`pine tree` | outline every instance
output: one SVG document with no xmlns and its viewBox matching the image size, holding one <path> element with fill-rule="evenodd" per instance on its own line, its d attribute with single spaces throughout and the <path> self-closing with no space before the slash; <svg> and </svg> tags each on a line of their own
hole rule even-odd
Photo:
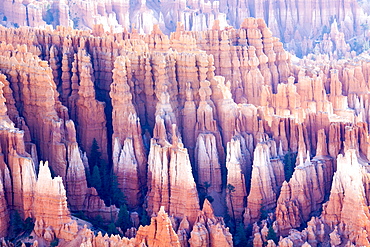
<svg viewBox="0 0 370 247">
<path fill-rule="evenodd" d="M 24 229 L 27 234 L 30 234 L 34 229 L 34 224 L 35 226 L 33 219 L 30 217 L 28 217 L 24 222 Z"/>
<path fill-rule="evenodd" d="M 50 247 L 54 247 L 58 246 L 59 242 L 59 240 L 60 239 L 56 238 L 52 240 L 50 244 Z"/>
<path fill-rule="evenodd" d="M 15 210 L 11 215 L 11 225 L 12 229 L 11 233 L 12 237 L 16 237 L 19 234 L 24 231 L 24 223 L 18 211 Z"/>
<path fill-rule="evenodd" d="M 148 215 L 146 210 L 145 209 L 141 209 L 141 211 L 139 210 L 140 215 L 139 219 L 140 217 L 140 225 L 145 226 L 150 224 L 150 217 Z"/>
<path fill-rule="evenodd" d="M 118 177 L 114 174 L 113 173 L 111 180 L 111 193 L 110 193 L 112 200 L 112 204 L 118 206 L 126 204 L 126 197 L 121 190 L 120 191 L 119 184 L 117 178 Z"/>
<path fill-rule="evenodd" d="M 91 181 L 91 177 L 90 168 L 86 169 L 85 168 L 85 173 L 87 184 L 88 187 L 92 187 Z"/>
<path fill-rule="evenodd" d="M 236 230 L 236 235 L 234 239 L 235 246 L 241 246 L 239 247 L 246 246 L 247 246 L 248 242 L 247 235 L 247 233 L 245 229 L 243 224 L 239 224 L 239 225 Z"/>
<path fill-rule="evenodd" d="M 103 226 L 103 222 L 104 222 L 102 217 L 99 213 L 97 216 L 91 219 L 90 220 L 93 225 L 98 228 L 102 228 Z"/>
<path fill-rule="evenodd" d="M 123 232 L 124 232 L 132 226 L 129 214 L 128 210 L 127 212 L 127 207 L 124 203 L 120 208 L 119 215 L 118 213 L 118 218 L 116 222 L 116 226 L 121 228 Z"/>
<path fill-rule="evenodd" d="M 101 165 L 101 152 L 98 150 L 100 149 L 97 142 L 95 138 L 94 137 L 93 142 L 91 148 L 89 162 L 90 171 L 92 171 L 94 167 L 94 166 L 98 166 L 99 169 Z"/>
<path fill-rule="evenodd" d="M 102 188 L 100 196 L 101 196 L 103 200 L 110 204 L 111 198 L 112 197 L 111 190 L 111 182 L 112 184 L 111 176 L 108 170 L 108 168 L 105 161 L 101 160 L 100 163 L 99 170 L 102 184 Z"/>
<path fill-rule="evenodd" d="M 98 150 L 100 149 L 97 142 L 95 138 L 94 138 L 92 143 L 89 161 L 89 164 L 90 172 L 92 172 L 91 176 L 90 181 L 88 184 L 95 187 L 96 188 L 98 192 L 100 197 L 107 203 L 109 203 L 111 195 L 110 196 L 111 179 L 106 162 L 101 158 L 101 152 Z"/>
<path fill-rule="evenodd" d="M 203 187 L 204 185 L 206 195 L 208 195 L 208 190 L 211 186 L 211 185 L 207 180 L 205 183 L 204 181 Z"/>
<path fill-rule="evenodd" d="M 235 186 L 234 186 L 231 184 L 227 184 L 227 188 L 229 197 L 230 204 L 233 218 L 233 222 L 235 226 L 235 215 L 232 199 L 232 193 L 235 192 Z"/>
<path fill-rule="evenodd" d="M 113 222 L 108 225 L 107 230 L 108 235 L 114 234 L 118 234 L 118 232 L 116 228 L 116 226 Z"/>
<path fill-rule="evenodd" d="M 288 183 L 293 174 L 296 160 L 297 154 L 298 153 L 287 152 L 289 153 L 285 154 L 283 164 L 284 162 L 284 171 L 285 179 Z"/>
<path fill-rule="evenodd" d="M 93 168 L 93 172 L 91 178 L 91 185 L 95 187 L 98 193 L 101 194 L 102 190 L 102 183 L 100 174 L 99 169 L 97 165 L 96 164 Z"/>
<path fill-rule="evenodd" d="M 270 226 L 268 230 L 268 233 L 266 239 L 268 240 L 272 240 L 276 243 L 274 244 L 278 244 L 278 239 L 277 235 L 272 226 Z"/>
</svg>

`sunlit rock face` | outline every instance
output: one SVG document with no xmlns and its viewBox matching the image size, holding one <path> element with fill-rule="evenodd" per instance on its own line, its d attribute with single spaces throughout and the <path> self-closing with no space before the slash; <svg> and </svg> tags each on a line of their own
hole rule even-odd
<svg viewBox="0 0 370 247">
<path fill-rule="evenodd" d="M 99 1 L 95 0 L 87 2 L 79 0 L 57 1 L 46 0 L 41 2 L 33 0 L 25 1 L 16 1 L 4 0 L 0 5 L 0 12 L 2 16 L 1 24 L 8 26 L 18 26 L 45 27 L 51 24 L 54 28 L 58 25 L 93 31 L 95 24 L 100 24 L 103 29 L 107 31 L 137 30 L 141 33 L 150 33 L 153 29 L 153 24 L 158 24 L 163 31 L 168 34 L 175 31 L 177 22 L 182 22 L 185 30 L 190 31 L 204 31 L 213 27 L 215 19 L 222 29 L 228 26 L 241 27 L 244 19 L 249 17 L 262 18 L 275 36 L 285 43 L 288 50 L 293 51 L 299 56 L 314 52 L 331 54 L 335 57 L 341 57 L 349 53 L 350 46 L 344 41 L 349 41 L 353 49 L 362 50 L 355 42 L 365 43 L 364 36 L 367 32 L 366 25 L 368 18 L 368 7 L 366 2 L 360 4 L 355 0 L 336 1 L 327 0 L 319 2 L 315 1 L 296 2 L 292 0 L 281 1 L 277 4 L 271 0 L 264 1 L 260 0 L 246 0 L 239 2 L 229 0 L 213 1 L 204 1 L 182 0 L 177 2 L 167 1 L 156 2 L 143 0 L 137 1 L 127 1 L 109 0 Z M 350 39 L 356 36 L 359 38 L 355 41 Z"/>
<path fill-rule="evenodd" d="M 35 15 L 32 23 L 47 23 L 79 26 L 83 31 L 65 27 L 38 29 L 23 27 L 17 29 L 0 27 L 0 205 L 0 236 L 8 236 L 14 209 L 24 219 L 31 217 L 35 222 L 34 233 L 40 240 L 50 242 L 57 238 L 72 246 L 231 246 L 245 240 L 257 246 L 288 246 L 351 245 L 369 246 L 368 206 L 369 196 L 368 162 L 370 158 L 369 145 L 369 56 L 366 52 L 357 56 L 347 38 L 363 34 L 358 27 L 364 17 L 356 4 L 348 1 L 336 5 L 322 2 L 320 12 L 315 4 L 282 2 L 287 9 L 274 9 L 271 2 L 265 0 L 265 8 L 259 2 L 235 3 L 228 2 L 182 3 L 126 2 L 54 2 L 48 6 L 33 2 L 2 2 L 0 10 L 12 11 L 19 15 Z M 73 220 L 71 214 L 82 213 L 90 219 L 97 218 L 115 228 L 120 209 L 110 203 L 116 192 L 104 197 L 91 165 L 99 155 L 98 166 L 106 165 L 103 178 L 109 177 L 111 181 L 102 180 L 124 194 L 133 228 L 114 236 L 99 234 Z M 322 42 L 304 49 L 314 52 L 301 60 L 287 51 L 277 37 L 292 46 L 294 42 L 311 42 L 321 31 L 310 32 L 326 24 L 329 29 Z M 305 11 L 299 19 L 291 12 L 310 9 L 315 17 L 309 25 L 301 26 L 308 21 Z M 111 33 L 118 24 L 127 28 L 121 32 Z M 336 12 L 337 20 L 326 20 L 332 11 Z M 241 9 L 245 17 L 256 15 L 269 19 L 242 18 Z M 139 227 L 147 215 L 151 225 Z M 226 20 L 237 27 L 224 28 Z M 54 18 L 52 10 L 58 8 L 59 16 Z M 170 23 L 177 18 L 184 23 Z M 252 228 L 250 236 L 243 232 Z"/>
<path fill-rule="evenodd" d="M 77 232 L 77 223 L 70 218 L 70 213 L 67 207 L 66 192 L 63 185 L 61 177 L 52 178 L 47 162 L 46 164 L 40 163 L 38 178 L 35 187 L 33 209 L 32 213 L 35 218 L 35 233 L 39 236 L 44 238 L 49 241 L 55 238 L 64 238 L 67 240 L 72 240 L 75 236 Z"/>
</svg>

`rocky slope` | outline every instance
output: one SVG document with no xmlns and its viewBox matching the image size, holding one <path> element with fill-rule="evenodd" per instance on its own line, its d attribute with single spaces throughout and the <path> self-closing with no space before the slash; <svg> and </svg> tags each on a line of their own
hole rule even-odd
<svg viewBox="0 0 370 247">
<path fill-rule="evenodd" d="M 0 125 L 0 162 L 0 234 L 5 237 L 9 226 L 15 225 L 11 216 L 17 211 L 22 219 L 29 217 L 36 221 L 33 233 L 38 244 L 44 246 L 57 239 L 65 246 L 220 246 L 245 245 L 249 242 L 256 246 L 293 246 L 342 245 L 367 246 L 370 238 L 368 217 L 370 140 L 368 126 L 370 120 L 369 97 L 370 55 L 349 53 L 346 59 L 336 60 L 337 55 L 324 49 L 303 59 L 294 58 L 273 35 L 262 19 L 248 18 L 240 22 L 240 28 L 220 29 L 220 22 L 215 22 L 212 29 L 205 31 L 186 31 L 181 23 L 169 37 L 156 24 L 150 34 L 141 34 L 135 29 L 114 34 L 103 32 L 102 26 L 94 26 L 91 32 L 62 27 L 53 30 L 22 27 L 17 29 L 0 27 Z M 111 235 L 97 234 L 71 215 L 82 216 L 95 224 L 99 220 Z M 152 217 L 149 226 L 140 226 L 147 216 Z M 345 44 L 342 50 L 337 46 L 338 51 L 347 52 Z"/>
</svg>

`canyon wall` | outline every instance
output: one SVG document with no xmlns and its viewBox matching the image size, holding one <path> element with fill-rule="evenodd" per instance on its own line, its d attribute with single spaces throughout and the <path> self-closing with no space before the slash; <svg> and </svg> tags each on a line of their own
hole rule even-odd
<svg viewBox="0 0 370 247">
<path fill-rule="evenodd" d="M 240 28 L 222 29 L 217 21 L 211 30 L 203 31 L 187 31 L 180 23 L 170 36 L 163 33 L 159 24 L 148 34 L 141 34 L 137 29 L 112 34 L 103 32 L 102 26 L 94 26 L 92 31 L 75 30 L 67 27 L 59 27 L 55 29 L 11 28 L 0 27 L 0 87 L 1 160 L 0 167 L 0 235 L 6 237 L 10 214 L 17 210 L 23 219 L 34 218 L 37 241 L 51 241 L 55 238 L 76 246 L 101 246 L 111 244 L 127 246 L 230 246 L 250 241 L 254 245 L 306 246 L 322 244 L 368 246 L 368 162 L 370 158 L 369 123 L 369 54 L 349 54 L 346 59 L 335 60 L 335 55 L 324 51 L 299 60 L 287 52 L 262 19 L 248 18 L 239 23 Z M 120 235 L 96 235 L 71 217 L 71 213 L 82 213 L 90 220 L 100 216 L 104 222 L 114 224 L 119 215 L 118 205 L 131 213 L 132 228 Z M 127 209 L 113 201 L 116 190 L 104 191 L 106 184 L 116 185 Z M 145 215 L 152 217 L 150 225 L 138 227 Z M 350 205 L 356 205 L 356 215 L 351 218 Z M 99 11 L 110 8 L 99 4 Z M 115 181 L 105 181 L 106 176 Z M 253 229 L 248 236 L 246 229 Z"/>
<path fill-rule="evenodd" d="M 110 31 L 137 30 L 141 33 L 150 33 L 153 29 L 153 24 L 159 24 L 161 28 L 166 34 L 175 31 L 178 22 L 182 22 L 185 30 L 192 31 L 204 31 L 213 27 L 216 19 L 222 29 L 228 26 L 241 27 L 245 18 L 251 17 L 264 19 L 266 23 L 273 33 L 277 37 L 285 44 L 287 49 L 294 52 L 300 56 L 320 50 L 342 56 L 348 51 L 345 40 L 350 42 L 351 48 L 360 51 L 368 41 L 368 24 L 369 20 L 367 4 L 354 0 L 295 1 L 291 0 L 274 1 L 250 0 L 235 1 L 231 0 L 204 1 L 182 0 L 177 2 L 144 0 L 128 1 L 109 0 L 99 1 L 95 0 L 86 2 L 81 0 L 65 1 L 53 1 L 49 0 L 39 1 L 32 0 L 28 1 L 18 1 L 4 0 L 0 5 L 0 23 L 6 26 L 20 26 L 43 27 L 51 24 L 54 28 L 58 25 L 99 32 Z M 97 24 L 102 24 L 101 28 L 93 28 Z"/>
</svg>

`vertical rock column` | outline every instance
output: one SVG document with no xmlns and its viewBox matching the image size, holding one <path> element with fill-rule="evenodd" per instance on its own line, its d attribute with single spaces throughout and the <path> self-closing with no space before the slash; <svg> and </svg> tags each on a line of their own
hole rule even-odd
<svg viewBox="0 0 370 247">
<path fill-rule="evenodd" d="M 363 236 L 364 231 L 370 231 L 370 213 L 367 205 L 363 181 L 364 174 L 366 174 L 364 167 L 360 164 L 356 154 L 356 150 L 352 149 L 348 149 L 345 153 L 345 155 L 339 154 L 337 161 L 337 170 L 334 175 L 332 187 L 330 193 L 329 201 L 323 205 L 323 211 L 322 216 L 325 222 L 334 230 L 335 226 L 340 224 L 339 234 L 348 239 L 353 243 L 360 246 L 366 246 L 370 245 L 369 239 Z"/>
<path fill-rule="evenodd" d="M 148 162 L 148 206 L 147 210 L 149 215 L 159 210 L 160 206 L 164 206 L 165 210 L 177 218 L 182 219 L 186 216 L 191 224 L 194 224 L 199 208 L 199 202 L 196 187 L 192 173 L 189 156 L 187 150 L 183 146 L 175 122 L 166 86 L 163 86 L 156 91 L 158 99 L 156 117 L 156 122 L 151 141 Z"/>
<path fill-rule="evenodd" d="M 194 225 L 190 234 L 191 238 L 189 239 L 189 243 L 191 247 L 202 246 L 207 246 L 211 247 L 224 246 L 226 247 L 233 246 L 232 236 L 230 233 L 228 228 L 226 227 L 222 217 L 216 217 L 210 202 L 206 199 L 204 202 L 202 211 L 199 214 L 196 222 Z"/>
<path fill-rule="evenodd" d="M 66 177 L 66 190 L 68 198 L 68 201 L 72 211 L 84 211 L 84 203 L 87 192 L 87 183 L 86 178 L 85 169 L 81 155 L 78 145 L 76 141 L 76 137 L 74 124 L 72 120 L 68 120 L 66 123 L 66 128 L 68 131 L 68 138 L 67 151 L 68 167 Z"/>
<path fill-rule="evenodd" d="M 246 161 L 243 156 L 241 140 L 237 138 L 233 138 L 227 145 L 227 156 L 226 160 L 227 176 L 227 186 L 231 185 L 235 187 L 235 191 L 228 190 L 228 186 L 226 192 L 227 192 L 226 197 L 227 202 L 228 212 L 231 217 L 235 218 L 236 221 L 241 222 L 243 216 L 243 212 L 245 208 L 246 198 L 247 195 L 246 190 L 245 178 L 243 173 L 242 168 L 246 166 Z"/>
<path fill-rule="evenodd" d="M 168 246 L 179 247 L 181 246 L 178 237 L 173 229 L 170 219 L 164 209 L 164 206 L 161 206 L 159 211 L 157 215 L 151 219 L 151 224 L 147 226 L 141 226 L 138 231 L 136 235 L 135 240 L 136 244 L 140 245 L 144 243 L 147 246 Z"/>
<path fill-rule="evenodd" d="M 52 178 L 47 162 L 44 165 L 41 161 L 39 173 L 35 188 L 35 193 L 33 207 L 33 215 L 35 219 L 35 233 L 39 236 L 49 241 L 53 240 L 54 237 L 61 238 L 68 240 L 71 240 L 76 237 L 77 231 L 77 223 L 70 218 L 70 213 L 67 206 L 66 193 L 61 177 Z"/>
<path fill-rule="evenodd" d="M 115 68 L 113 71 L 113 79 L 114 81 L 111 85 L 111 90 L 110 95 L 112 99 L 113 113 L 112 112 L 113 128 L 113 169 L 117 177 L 121 189 L 128 198 L 129 207 L 135 207 L 139 205 L 140 197 L 140 186 L 146 186 L 146 160 L 145 151 L 141 134 L 141 127 L 139 118 L 137 116 L 135 108 L 132 102 L 132 95 L 127 81 L 126 66 L 126 58 L 122 56 L 116 59 Z"/>
<path fill-rule="evenodd" d="M 2 215 L 5 219 L 4 226 L 8 223 L 9 219 L 6 219 L 7 215 L 7 208 L 6 204 L 13 207 L 25 218 L 31 216 L 34 192 L 34 188 L 36 180 L 35 166 L 32 157 L 26 152 L 26 148 L 24 140 L 24 131 L 14 128 L 14 124 L 9 117 L 3 90 L 4 84 L 0 81 L 0 125 L 1 129 L 0 134 L 0 144 L 1 160 L 2 161 L 0 166 L 1 176 L 2 197 L 0 203 L 4 204 Z M 10 104 L 15 102 L 11 100 L 10 95 L 7 95 L 9 99 L 10 108 L 15 107 Z M 8 83 L 5 79 L 3 83 Z M 17 116 L 16 112 L 13 113 Z M 6 90 L 10 90 L 8 87 Z"/>
<path fill-rule="evenodd" d="M 187 151 L 179 141 L 176 136 L 172 136 L 172 144 L 163 136 L 166 132 L 163 119 L 158 116 L 156 126 L 154 132 L 161 135 L 156 135 L 152 138 L 148 160 L 148 213 L 151 214 L 156 211 L 162 206 L 172 215 L 180 219 L 187 217 L 192 225 L 195 222 L 199 208 L 198 196 L 193 176 L 192 176 L 190 160 Z"/>
<path fill-rule="evenodd" d="M 84 149 L 90 158 L 91 147 L 95 138 L 101 151 L 102 157 L 106 161 L 108 157 L 107 152 L 107 134 L 105 114 L 104 111 L 105 103 L 96 100 L 94 85 L 94 81 L 92 65 L 89 57 L 84 50 L 79 50 L 78 55 L 78 67 L 80 78 L 80 83 L 78 93 L 78 99 L 76 104 L 77 112 L 77 134 Z"/>
<path fill-rule="evenodd" d="M 217 150 L 215 137 L 211 134 L 202 134 L 204 133 L 198 135 L 197 141 L 196 152 L 198 181 L 199 185 L 203 188 L 207 186 L 204 184 L 209 184 L 209 191 L 220 192 L 222 187 L 221 171 L 221 167 Z"/>
<path fill-rule="evenodd" d="M 66 108 L 62 106 L 58 99 L 58 94 L 56 90 L 56 86 L 53 80 L 52 71 L 46 61 L 41 61 L 38 57 L 28 53 L 25 46 L 19 50 L 17 57 L 13 57 L 3 60 L 1 69 L 13 68 L 12 82 L 15 85 L 13 94 L 16 101 L 15 105 L 21 108 L 20 114 L 23 116 L 30 130 L 31 137 L 39 147 L 40 155 L 42 159 L 51 161 L 53 170 L 57 174 L 65 178 L 66 172 L 66 148 L 63 142 L 64 135 L 63 120 L 59 118 L 58 113 L 66 112 Z"/>
<path fill-rule="evenodd" d="M 254 152 L 254 157 L 252 170 L 251 189 L 247 199 L 247 205 L 244 216 L 244 223 L 247 225 L 255 222 L 259 220 L 261 215 L 261 211 L 267 211 L 273 209 L 276 205 L 276 201 L 277 185 L 275 176 L 273 168 L 270 161 L 270 151 L 268 145 L 263 143 L 258 143 Z"/>
<path fill-rule="evenodd" d="M 325 184 L 320 184 L 320 179 L 324 174 L 318 174 L 317 169 L 313 163 L 309 159 L 309 155 L 307 155 L 307 159 L 304 163 L 302 155 L 301 153 L 300 164 L 296 167 L 292 177 L 288 183 L 284 182 L 277 204 L 276 215 L 280 233 L 283 235 L 287 234 L 290 229 L 298 227 L 304 222 L 308 221 L 311 215 L 311 213 L 319 209 L 321 204 L 324 199 L 325 191 Z"/>
</svg>

